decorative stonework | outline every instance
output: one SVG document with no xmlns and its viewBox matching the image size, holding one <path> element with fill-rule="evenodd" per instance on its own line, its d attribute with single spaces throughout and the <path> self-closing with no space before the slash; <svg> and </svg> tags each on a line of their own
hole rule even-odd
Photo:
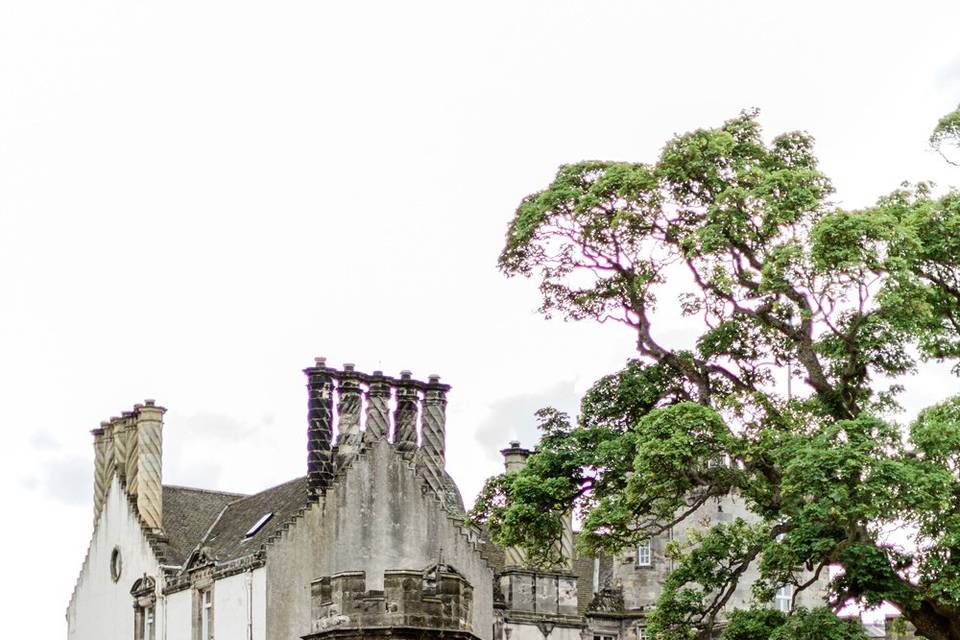
<svg viewBox="0 0 960 640">
<path fill-rule="evenodd" d="M 622 590 L 618 588 L 604 588 L 596 593 L 588 608 L 588 611 L 595 612 L 621 612 L 625 608 Z"/>
<path fill-rule="evenodd" d="M 135 494 L 137 510 L 146 528 L 154 532 L 162 531 L 162 432 L 164 408 L 157 406 L 154 401 L 148 399 L 143 406 L 136 406 L 134 430 L 136 434 L 137 453 L 133 458 L 136 462 L 138 490 Z"/>
<path fill-rule="evenodd" d="M 345 466 L 355 457 L 359 450 L 362 436 L 360 429 L 361 401 L 361 391 L 358 379 L 354 372 L 354 364 L 344 364 L 344 370 L 340 375 L 338 389 L 338 411 L 339 417 L 337 445 L 337 466 Z"/>
<path fill-rule="evenodd" d="M 305 369 L 304 373 L 308 376 L 308 429 L 307 434 L 308 448 L 307 471 L 310 497 L 315 500 L 328 486 L 333 475 L 332 453 L 333 387 L 332 374 L 333 370 L 326 367 L 324 358 L 316 358 L 314 367 Z"/>
<path fill-rule="evenodd" d="M 381 440 L 387 439 L 389 424 L 389 405 L 391 393 L 390 385 L 381 371 L 374 371 L 370 379 L 367 394 L 367 409 L 365 430 L 363 436 L 363 443 L 368 444 Z"/>
<path fill-rule="evenodd" d="M 368 447 L 378 442 L 390 441 L 396 451 L 402 453 L 407 459 L 416 461 L 418 470 L 448 511 L 462 513 L 462 500 L 445 471 L 445 422 L 446 394 L 450 387 L 439 382 L 439 376 L 431 376 L 428 382 L 415 380 L 409 371 L 401 371 L 400 378 L 392 378 L 377 370 L 371 374 L 356 371 L 353 364 L 345 364 L 342 371 L 327 366 L 326 358 L 315 358 L 316 366 L 303 370 L 308 379 L 308 490 L 313 501 L 325 492 L 337 475 Z M 390 401 L 395 392 L 396 400 L 392 433 L 390 427 Z M 334 444 L 333 433 L 334 422 L 339 433 Z"/>
<path fill-rule="evenodd" d="M 412 374 L 408 371 L 402 371 L 400 379 L 397 383 L 397 407 L 394 418 L 394 441 L 399 451 L 414 451 L 417 446 L 417 420 L 418 406 L 417 385 L 412 379 Z"/>
<path fill-rule="evenodd" d="M 424 391 L 420 457 L 428 483 L 438 494 L 445 494 L 444 470 L 445 466 L 445 411 L 447 402 L 445 394 L 450 387 L 439 383 L 439 376 L 432 375 Z"/>
<path fill-rule="evenodd" d="M 448 565 L 440 564 L 421 570 L 390 570 L 384 572 L 383 589 L 375 591 L 366 589 L 366 576 L 364 572 L 345 572 L 317 579 L 311 585 L 311 633 L 302 638 L 314 640 L 331 637 L 346 638 L 363 638 L 382 635 L 403 638 L 410 636 L 422 638 L 441 637 L 473 638 L 472 625 L 473 588 L 461 574 Z"/>
</svg>

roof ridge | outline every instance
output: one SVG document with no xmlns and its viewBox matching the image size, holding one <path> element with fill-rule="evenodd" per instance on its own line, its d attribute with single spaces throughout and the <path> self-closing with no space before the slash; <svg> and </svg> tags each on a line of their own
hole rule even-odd
<svg viewBox="0 0 960 640">
<path fill-rule="evenodd" d="M 304 480 L 307 476 L 303 475 L 294 478 L 264 489 L 255 493 L 247 494 L 239 494 L 239 497 L 235 500 L 230 501 L 226 506 L 234 505 L 247 499 L 256 497 L 268 492 L 293 483 L 295 482 Z"/>
<path fill-rule="evenodd" d="M 246 494 L 237 492 L 208 489 L 194 487 L 190 487 L 182 485 L 167 484 L 163 484 L 162 488 L 185 490 L 209 494 L 241 497 L 246 497 L 253 494 Z"/>
</svg>

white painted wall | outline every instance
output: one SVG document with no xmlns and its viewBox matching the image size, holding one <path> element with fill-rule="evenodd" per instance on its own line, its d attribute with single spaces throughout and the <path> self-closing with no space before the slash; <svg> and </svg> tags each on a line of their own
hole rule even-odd
<svg viewBox="0 0 960 640">
<path fill-rule="evenodd" d="M 133 637 L 134 613 L 130 590 L 134 582 L 145 574 L 153 577 L 161 584 L 160 567 L 141 529 L 138 521 L 115 475 L 94 531 L 92 540 L 67 612 L 69 640 L 129 640 Z M 122 555 L 122 572 L 118 581 L 114 582 L 111 577 L 110 562 L 112 551 L 118 546 Z M 158 598 L 156 617 L 158 622 L 157 639 L 162 639 L 163 601 Z"/>
<path fill-rule="evenodd" d="M 251 636 L 250 622 L 252 621 L 252 640 L 265 640 L 265 570 L 261 569 L 231 576 L 216 581 L 214 587 L 214 636 L 216 640 L 249 640 Z"/>
<path fill-rule="evenodd" d="M 189 589 L 165 596 L 165 611 L 164 628 L 166 632 L 166 636 L 157 635 L 157 640 L 192 640 L 192 593 Z"/>
<path fill-rule="evenodd" d="M 532 624 L 525 624 L 507 623 L 504 628 L 509 631 L 509 636 L 510 640 L 544 640 L 544 636 L 539 627 Z M 549 640 L 582 640 L 582 632 L 580 627 L 563 627 L 558 625 L 551 632 L 549 636 Z"/>
</svg>

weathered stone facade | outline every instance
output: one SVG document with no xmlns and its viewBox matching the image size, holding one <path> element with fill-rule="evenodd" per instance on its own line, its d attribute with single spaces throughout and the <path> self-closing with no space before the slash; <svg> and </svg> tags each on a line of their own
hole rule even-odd
<svg viewBox="0 0 960 640">
<path fill-rule="evenodd" d="M 95 430 L 94 537 L 67 612 L 71 640 L 284 640 L 453 638 L 467 640 L 642 640 L 645 614 L 656 599 L 670 565 L 662 552 L 670 537 L 685 537 L 687 528 L 677 528 L 643 549 L 628 550 L 616 557 L 577 558 L 571 517 L 559 546 L 566 560 L 550 572 L 528 570 L 520 550 L 499 548 L 485 540 L 484 532 L 466 523 L 460 493 L 445 467 L 447 386 L 435 375 L 421 382 L 405 371 L 398 377 L 359 372 L 351 364 L 335 370 L 320 358 L 304 372 L 307 379 L 307 460 L 305 476 L 250 496 L 161 485 L 163 409 L 150 400 Z M 700 526 L 748 514 L 732 496 L 702 509 L 686 526 Z M 515 442 L 502 451 L 507 469 L 521 468 L 530 452 Z M 812 589 L 795 604 L 815 605 L 819 595 Z M 731 605 L 746 605 L 750 591 L 746 585 Z"/>
</svg>

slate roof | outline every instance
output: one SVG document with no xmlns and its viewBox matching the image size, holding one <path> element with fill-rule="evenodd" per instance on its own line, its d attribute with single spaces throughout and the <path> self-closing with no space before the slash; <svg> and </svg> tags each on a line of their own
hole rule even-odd
<svg viewBox="0 0 960 640">
<path fill-rule="evenodd" d="M 255 553 L 264 542 L 279 528 L 307 506 L 309 502 L 307 478 L 303 476 L 259 493 L 235 499 L 227 504 L 202 542 L 202 546 L 208 550 L 208 554 L 219 563 L 237 559 Z M 258 520 L 270 512 L 272 516 L 250 539 L 244 536 Z"/>
<path fill-rule="evenodd" d="M 171 565 L 182 566 L 199 542 L 207 532 L 227 505 L 232 502 L 244 497 L 243 494 L 221 492 L 176 486 L 163 486 L 163 528 L 166 540 L 159 543 L 165 562 Z"/>
</svg>

